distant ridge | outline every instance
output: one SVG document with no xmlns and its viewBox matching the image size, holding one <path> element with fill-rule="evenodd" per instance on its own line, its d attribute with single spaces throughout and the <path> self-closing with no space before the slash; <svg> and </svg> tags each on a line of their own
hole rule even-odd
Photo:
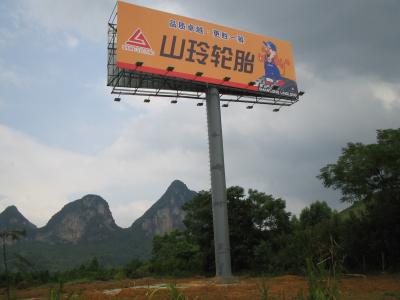
<svg viewBox="0 0 400 300">
<path fill-rule="evenodd" d="M 0 215 L 0 229 L 26 229 L 29 235 L 25 238 L 10 246 L 11 253 L 17 253 L 22 255 L 41 269 L 45 268 L 53 271 L 67 269 L 85 262 L 96 256 L 105 266 L 116 266 L 125 264 L 133 259 L 146 259 L 151 255 L 153 235 L 161 235 L 176 229 L 183 228 L 184 213 L 181 206 L 192 199 L 197 192 L 191 191 L 181 180 L 174 180 L 169 186 L 163 195 L 139 218 L 128 228 L 120 228 L 115 222 L 107 202 L 101 196 L 90 194 L 67 204 L 58 212 L 52 216 L 44 227 L 38 228 L 27 220 L 18 210 L 15 206 L 8 207 Z"/>
<path fill-rule="evenodd" d="M 59 212 L 54 215 L 44 227 L 38 230 L 36 240 L 58 242 L 64 242 L 77 243 L 81 241 L 99 241 L 107 239 L 120 232 L 123 229 L 117 226 L 113 218 L 107 202 L 101 196 L 89 194 L 78 200 L 66 204 Z"/>
<path fill-rule="evenodd" d="M 174 229 L 182 229 L 183 227 L 184 212 L 181 208 L 184 204 L 192 199 L 196 194 L 196 192 L 189 190 L 187 186 L 180 180 L 174 180 L 167 189 L 160 199 L 145 212 L 142 217 L 138 218 L 131 226 L 132 230 L 143 230 L 148 236 L 162 235 Z"/>
<path fill-rule="evenodd" d="M 12 205 L 13 206 L 9 206 L 1 213 L 0 214 L 0 230 L 13 230 L 17 229 L 19 230 L 34 231 L 37 227 L 33 224 L 20 213 L 16 206 Z"/>
</svg>

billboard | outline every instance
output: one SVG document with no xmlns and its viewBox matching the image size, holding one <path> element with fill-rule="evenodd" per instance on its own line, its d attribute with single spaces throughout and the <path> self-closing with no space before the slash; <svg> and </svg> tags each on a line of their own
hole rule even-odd
<svg viewBox="0 0 400 300">
<path fill-rule="evenodd" d="M 269 96 L 276 94 L 289 98 L 297 98 L 298 94 L 292 46 L 290 42 L 247 32 L 219 25 L 118 1 L 118 8 L 116 62 L 116 67 L 123 69 L 165 76 L 165 78 L 179 78 L 206 84 L 212 84 L 217 86 L 230 87 L 251 92 L 264 92 Z"/>
</svg>

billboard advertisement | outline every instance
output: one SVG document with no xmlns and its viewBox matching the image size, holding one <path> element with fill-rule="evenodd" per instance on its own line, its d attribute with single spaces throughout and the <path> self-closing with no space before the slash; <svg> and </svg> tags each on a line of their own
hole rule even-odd
<svg viewBox="0 0 400 300">
<path fill-rule="evenodd" d="M 118 6 L 116 63 L 119 68 L 178 78 L 245 90 L 277 94 L 295 99 L 298 95 L 293 54 L 291 43 L 287 41 L 251 33 L 169 13 L 159 11 L 119 1 Z"/>
</svg>

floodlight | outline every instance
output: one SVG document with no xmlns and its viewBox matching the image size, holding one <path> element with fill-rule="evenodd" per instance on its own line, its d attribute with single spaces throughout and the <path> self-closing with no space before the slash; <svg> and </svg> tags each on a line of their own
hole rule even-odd
<svg viewBox="0 0 400 300">
<path fill-rule="evenodd" d="M 245 108 L 247 109 L 253 109 L 253 105 L 250 105 Z"/>
<path fill-rule="evenodd" d="M 174 100 L 171 100 L 171 104 L 176 104 L 178 102 L 175 98 Z"/>
<path fill-rule="evenodd" d="M 168 66 L 167 68 L 167 72 L 168 71 L 170 72 L 174 70 L 174 67 L 172 66 Z"/>
<path fill-rule="evenodd" d="M 302 96 L 306 93 L 303 91 L 299 91 L 298 94 L 300 96 Z"/>
<path fill-rule="evenodd" d="M 136 64 L 137 67 L 139 67 L 143 65 L 143 62 L 139 61 L 137 61 Z"/>
<path fill-rule="evenodd" d="M 198 104 L 197 102 L 197 106 L 203 106 L 203 102 L 199 102 Z"/>
<path fill-rule="evenodd" d="M 231 78 L 227 76 L 223 78 L 223 81 L 229 81 Z"/>
<path fill-rule="evenodd" d="M 120 102 L 121 100 L 121 98 L 119 97 L 117 97 L 115 98 L 114 99 L 115 102 Z"/>
<path fill-rule="evenodd" d="M 203 72 L 196 72 L 196 74 L 194 74 L 198 77 L 201 77 L 203 74 Z"/>
<path fill-rule="evenodd" d="M 251 81 L 247 84 L 250 86 L 254 86 L 255 84 L 255 82 L 253 81 Z"/>
<path fill-rule="evenodd" d="M 144 99 L 145 104 L 146 103 L 149 103 L 150 102 L 150 98 L 148 98 Z"/>
<path fill-rule="evenodd" d="M 222 107 L 227 108 L 225 107 L 229 107 L 229 104 L 228 103 L 224 103 L 223 105 L 222 103 Z"/>
<path fill-rule="evenodd" d="M 279 108 L 275 108 L 274 110 L 273 108 L 273 112 L 279 112 L 281 110 Z"/>
</svg>

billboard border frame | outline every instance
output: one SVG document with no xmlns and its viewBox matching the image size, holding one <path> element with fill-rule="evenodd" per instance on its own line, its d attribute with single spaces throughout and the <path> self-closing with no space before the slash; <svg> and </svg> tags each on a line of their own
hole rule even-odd
<svg viewBox="0 0 400 300">
<path fill-rule="evenodd" d="M 255 91 L 247 90 L 221 84 L 215 84 L 176 77 L 168 76 L 168 69 L 164 75 L 156 74 L 138 70 L 133 70 L 117 67 L 116 55 L 117 17 L 117 5 L 115 5 L 108 22 L 108 43 L 107 86 L 112 87 L 111 94 L 120 95 L 126 95 L 152 97 L 183 98 L 189 99 L 206 100 L 206 93 L 209 88 L 215 87 L 219 90 L 221 101 L 253 104 L 264 104 L 278 106 L 290 106 L 298 102 L 300 97 L 304 92 L 298 91 L 297 97 L 293 97 L 262 91 Z M 120 85 L 120 79 L 131 81 L 136 80 L 140 83 L 133 86 Z M 144 81 L 153 82 L 157 82 L 158 87 L 140 86 Z M 136 62 L 136 66 L 140 68 L 140 62 Z M 197 75 L 193 73 L 193 78 Z"/>
</svg>

